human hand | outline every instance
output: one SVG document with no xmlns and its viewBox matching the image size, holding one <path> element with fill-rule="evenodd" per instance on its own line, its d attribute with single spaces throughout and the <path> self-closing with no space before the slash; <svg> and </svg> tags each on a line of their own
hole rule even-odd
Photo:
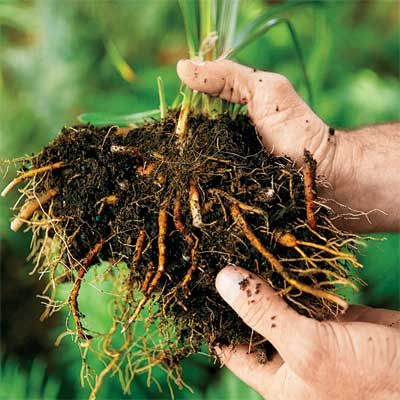
<svg viewBox="0 0 400 400">
<path fill-rule="evenodd" d="M 342 171 L 334 171 L 337 137 L 329 131 L 329 127 L 318 117 L 296 92 L 288 79 L 281 75 L 274 73 L 260 71 L 226 60 L 222 60 L 210 62 L 195 62 L 188 60 L 180 60 L 177 66 L 178 75 L 185 84 L 194 89 L 231 102 L 247 105 L 249 116 L 255 125 L 266 148 L 278 155 L 288 155 L 300 165 L 302 164 L 304 149 L 310 150 L 318 164 L 318 173 L 325 176 L 330 181 L 336 180 L 338 175 L 345 175 L 345 165 L 341 165 Z"/>
<path fill-rule="evenodd" d="M 271 342 L 277 350 L 277 354 L 265 364 L 260 364 L 257 360 L 255 354 L 248 354 L 248 345 L 218 348 L 216 350 L 221 362 L 246 383 L 268 399 L 322 400 L 327 399 L 350 400 L 362 400 L 399 399 L 400 392 L 400 312 L 357 306 L 350 306 L 347 312 L 337 320 L 319 322 L 300 315 L 290 308 L 279 295 L 262 280 L 252 274 L 253 279 L 249 279 L 249 272 L 239 267 L 229 266 L 218 274 L 216 282 L 217 289 L 226 302 L 236 311 L 246 324 Z M 241 290 L 239 284 L 245 277 L 250 282 L 245 291 Z M 251 298 L 247 297 L 248 288 L 251 292 Z"/>
<path fill-rule="evenodd" d="M 395 231 L 399 229 L 399 221 L 398 212 L 400 197 L 395 195 L 400 183 L 399 166 L 399 124 L 388 124 L 361 128 L 351 132 L 332 129 L 318 117 L 296 92 L 288 79 L 279 74 L 260 71 L 226 60 L 207 62 L 195 62 L 188 60 L 180 60 L 177 66 L 178 75 L 184 83 L 194 89 L 235 103 L 246 104 L 249 116 L 255 125 L 266 148 L 277 155 L 286 155 L 295 160 L 298 166 L 302 166 L 304 149 L 309 150 L 317 162 L 317 174 L 324 177 L 330 183 L 318 194 L 324 197 L 326 204 L 334 210 L 339 218 L 335 223 L 344 229 L 359 232 L 374 232 Z"/>
</svg>

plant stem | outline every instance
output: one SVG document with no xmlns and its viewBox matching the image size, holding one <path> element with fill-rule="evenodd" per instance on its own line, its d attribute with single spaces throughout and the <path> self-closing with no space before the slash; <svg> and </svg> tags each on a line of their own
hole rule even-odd
<svg viewBox="0 0 400 400">
<path fill-rule="evenodd" d="M 163 82 L 162 77 L 158 76 L 157 79 L 158 90 L 160 105 L 160 115 L 161 119 L 164 119 L 167 113 L 167 105 L 165 95 L 164 83 Z"/>
<path fill-rule="evenodd" d="M 182 154 L 185 145 L 187 136 L 189 112 L 190 112 L 192 96 L 192 91 L 189 87 L 185 87 L 183 94 L 184 98 L 183 99 L 179 116 L 178 121 L 176 127 L 176 134 L 178 141 L 178 145 Z"/>
</svg>

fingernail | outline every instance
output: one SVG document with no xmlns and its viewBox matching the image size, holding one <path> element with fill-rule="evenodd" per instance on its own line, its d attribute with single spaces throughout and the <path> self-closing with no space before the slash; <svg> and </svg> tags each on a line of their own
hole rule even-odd
<svg viewBox="0 0 400 400">
<path fill-rule="evenodd" d="M 187 60 L 191 63 L 196 66 L 201 66 L 205 64 L 205 63 L 203 60 L 199 60 L 193 59 L 191 60 Z"/>
<path fill-rule="evenodd" d="M 194 66 L 201 66 L 205 64 L 205 62 L 201 60 L 191 59 L 180 59 L 177 64 L 182 64 L 189 63 L 193 65 Z"/>
<path fill-rule="evenodd" d="M 241 295 L 239 283 L 243 281 L 244 277 L 241 273 L 235 270 L 233 266 L 229 266 L 218 273 L 216 280 L 216 287 L 218 291 L 227 303 L 233 304 L 237 298 Z"/>
</svg>

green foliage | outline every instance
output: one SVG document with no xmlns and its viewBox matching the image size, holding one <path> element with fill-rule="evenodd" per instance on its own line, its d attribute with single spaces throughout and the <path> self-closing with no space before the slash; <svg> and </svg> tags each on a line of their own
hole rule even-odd
<svg viewBox="0 0 400 400">
<path fill-rule="evenodd" d="M 160 109 L 159 109 L 125 115 L 116 115 L 104 113 L 87 113 L 79 115 L 79 121 L 85 123 L 89 123 L 98 126 L 110 125 L 127 126 L 133 124 L 139 124 L 144 122 L 149 119 L 154 118 L 160 118 Z"/>
<path fill-rule="evenodd" d="M 179 0 L 179 4 L 181 9 L 185 28 L 187 45 L 189 52 L 189 57 L 193 58 L 196 56 L 197 50 L 199 47 L 199 31 L 197 15 L 197 9 L 195 0 L 190 1 L 186 0 Z"/>
<path fill-rule="evenodd" d="M 76 2 L 65 8 L 65 2 L 33 0 L 29 2 L 0 2 L 0 35 L 1 39 L 0 66 L 3 85 L 0 91 L 0 158 L 9 158 L 36 151 L 49 142 L 63 125 L 76 123 L 75 115 L 92 110 L 110 114 L 130 114 L 151 109 L 158 113 L 157 75 L 163 77 L 166 100 L 170 105 L 180 89 L 175 70 L 176 60 L 187 56 L 182 18 L 176 3 L 146 1 Z M 374 2 L 327 2 L 320 7 L 292 1 L 276 6 L 265 6 L 265 1 L 256 0 L 240 4 L 236 45 L 251 26 L 258 26 L 273 18 L 289 18 L 299 37 L 313 90 L 315 111 L 332 125 L 347 128 L 399 118 L 398 41 L 400 30 L 396 16 L 398 5 L 396 1 Z M 362 257 L 364 265 L 361 275 L 368 284 L 353 301 L 389 308 L 400 308 L 398 288 L 399 234 L 391 234 L 386 241 L 370 242 Z M 301 93 L 306 95 L 301 68 L 294 57 L 293 44 L 284 25 L 279 25 L 236 54 L 239 61 L 259 68 L 281 73 L 287 76 Z M 211 369 L 207 357 L 199 356 L 186 361 L 184 369 L 186 381 L 194 388 L 194 396 L 187 391 L 177 392 L 177 399 L 251 399 L 254 393 L 227 371 Z M 62 384 L 60 396 L 75 398 L 85 397 L 86 393 L 79 384 L 80 355 L 71 337 L 66 337 L 52 353 L 53 376 Z M 168 387 L 160 394 L 155 386 L 148 388 L 145 378 L 137 379 L 132 395 L 125 396 L 121 393 L 117 375 L 106 379 L 100 398 L 169 398 Z M 8 210 L 14 199 L 0 201 L 0 236 L 10 244 L 20 258 L 28 256 L 28 236 L 11 234 L 8 229 L 10 214 Z M 96 315 L 96 321 L 86 321 L 104 327 L 109 317 L 109 305 L 99 302 L 95 289 L 83 288 L 81 304 L 86 315 Z M 132 84 L 124 81 L 111 62 L 103 38 L 109 38 L 136 73 L 137 79 Z M 2 367 L 0 393 L 10 399 L 18 397 L 8 390 L 21 388 L 30 376 L 14 364 L 15 376 L 22 374 L 26 378 L 16 378 Z M 38 340 L 51 341 L 60 333 L 42 330 Z M 25 318 L 29 330 L 29 322 L 37 319 L 40 312 L 28 315 L 19 310 L 19 318 Z M 20 273 L 25 275 L 32 267 L 27 263 Z M 198 38 L 198 27 L 192 31 L 193 38 Z M 193 49 L 199 48 L 198 39 L 193 40 Z M 14 354 L 15 359 L 24 359 L 24 354 Z M 197 11 L 191 10 L 191 18 L 197 18 Z M 11 348 L 11 343 L 5 343 L 5 349 Z M 32 290 L 32 302 L 37 291 Z M 8 284 L 5 275 L 2 284 Z"/>
<path fill-rule="evenodd" d="M 9 399 L 22 400 L 32 400 L 36 399 L 47 400 L 54 400 L 58 398 L 59 389 L 60 385 L 55 379 L 46 377 L 46 367 L 44 363 L 37 359 L 32 362 L 30 369 L 26 371 L 21 368 L 16 361 L 11 359 L 1 360 L 0 379 L 0 399 L 9 400 Z"/>
</svg>

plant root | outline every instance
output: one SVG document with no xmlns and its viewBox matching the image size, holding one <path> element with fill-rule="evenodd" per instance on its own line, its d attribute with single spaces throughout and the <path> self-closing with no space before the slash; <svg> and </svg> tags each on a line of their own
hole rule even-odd
<svg viewBox="0 0 400 400">
<path fill-rule="evenodd" d="M 181 155 L 182 154 L 186 145 L 188 134 L 188 127 L 190 108 L 190 103 L 187 103 L 182 106 L 177 123 L 175 132 L 176 134 L 178 147 Z"/>
<path fill-rule="evenodd" d="M 87 340 L 92 339 L 92 336 L 86 334 L 81 322 L 79 309 L 78 302 L 78 297 L 82 281 L 89 268 L 92 264 L 93 260 L 100 252 L 105 242 L 105 239 L 100 239 L 95 245 L 94 247 L 90 249 L 85 258 L 80 261 L 78 274 L 71 291 L 70 296 L 68 302 L 69 302 L 73 318 L 76 326 L 76 330 L 78 338 L 85 339 Z"/>
<path fill-rule="evenodd" d="M 25 222 L 33 234 L 31 253 L 35 263 L 33 271 L 50 280 L 41 298 L 46 308 L 43 319 L 69 305 L 67 334 L 74 334 L 79 341 L 83 360 L 82 381 L 88 382 L 93 400 L 108 375 L 118 376 L 125 393 L 129 393 L 130 384 L 139 373 L 147 374 L 147 383 L 171 388 L 172 380 L 179 387 L 183 386 L 180 361 L 192 354 L 201 351 L 203 345 L 248 343 L 256 351 L 265 351 L 271 357 L 273 350 L 256 332 L 252 332 L 221 299 L 215 288 L 214 281 L 219 271 L 229 263 L 247 266 L 251 274 L 258 274 L 299 313 L 321 321 L 336 315 L 348 305 L 335 291 L 342 287 L 356 289 L 360 281 L 355 277 L 357 236 L 338 230 L 333 224 L 329 210 L 317 201 L 312 163 L 301 172 L 291 159 L 275 156 L 265 150 L 248 118 L 239 114 L 233 119 L 228 114 L 213 118 L 189 113 L 186 102 L 179 111 L 169 111 L 162 121 L 150 121 L 122 132 L 116 126 L 96 128 L 91 125 L 63 128 L 55 141 L 30 160 L 32 171 L 41 171 L 56 160 L 69 168 L 37 176 L 33 173 L 22 193 L 29 202 L 47 192 L 50 187 L 59 192 L 41 211 L 30 213 Z M 89 291 L 96 289 L 107 307 L 112 304 L 110 327 L 104 332 L 100 326 L 83 319 L 78 306 L 82 307 L 86 286 Z M 166 376 L 166 382 L 159 382 L 152 371 L 155 366 Z M 99 370 L 92 364 L 93 356 L 104 364 Z M 62 286 L 64 282 L 73 282 L 68 294 Z M 108 261 L 94 266 L 97 259 Z"/>
<path fill-rule="evenodd" d="M 181 202 L 181 196 L 178 192 L 174 203 L 173 212 L 173 219 L 175 227 L 176 228 L 178 232 L 180 232 L 189 246 L 189 248 L 193 247 L 194 243 L 194 241 L 183 222 L 182 218 L 181 207 L 182 207 Z"/>
<path fill-rule="evenodd" d="M 19 230 L 24 223 L 29 221 L 32 216 L 34 212 L 38 210 L 52 199 L 58 194 L 58 189 L 51 189 L 46 192 L 40 194 L 34 199 L 30 200 L 23 205 L 20 212 L 17 216 L 12 222 L 10 226 L 11 230 L 15 232 Z"/>
<path fill-rule="evenodd" d="M 191 280 L 194 272 L 197 270 L 198 266 L 196 262 L 196 252 L 198 245 L 198 241 L 196 238 L 196 242 L 191 250 L 191 266 L 188 271 L 187 271 L 180 284 L 181 287 L 186 288 Z"/>
<path fill-rule="evenodd" d="M 192 219 L 193 226 L 197 228 L 201 228 L 203 225 L 201 210 L 200 203 L 200 197 L 199 192 L 193 179 L 190 179 L 189 186 L 189 202 Z"/>
<path fill-rule="evenodd" d="M 166 238 L 168 225 L 168 221 L 167 204 L 164 203 L 162 207 L 159 212 L 158 223 L 159 230 L 158 235 L 158 265 L 155 276 L 151 280 L 144 295 L 138 304 L 134 312 L 127 322 L 127 326 L 123 328 L 122 333 L 126 330 L 128 326 L 132 324 L 136 319 L 157 285 L 163 274 L 164 274 L 166 261 Z"/>
<path fill-rule="evenodd" d="M 156 270 L 154 263 L 151 261 L 149 261 L 149 266 L 142 284 L 141 289 L 140 287 L 141 292 L 146 293 L 149 287 L 151 281 L 153 277 Z"/>
<path fill-rule="evenodd" d="M 117 203 L 118 199 L 119 198 L 115 195 L 109 195 L 105 197 L 104 197 L 98 201 L 95 205 L 96 207 L 99 203 L 100 205 L 99 209 L 97 212 L 98 215 L 100 215 L 104 209 L 105 206 L 108 205 L 113 205 Z"/>
<path fill-rule="evenodd" d="M 65 166 L 65 163 L 61 161 L 62 162 L 58 162 L 31 170 L 24 173 L 13 179 L 6 187 L 1 193 L 1 196 L 4 197 L 18 184 L 22 182 L 27 179 L 31 178 L 39 174 L 41 174 L 45 172 L 55 170 L 61 168 Z"/>
<path fill-rule="evenodd" d="M 308 223 L 311 228 L 314 229 L 316 228 L 317 224 L 316 216 L 314 211 L 315 209 L 315 178 L 317 163 L 312 157 L 309 151 L 305 150 L 304 153 L 304 169 L 303 173 L 304 179 L 304 190 L 305 198 L 306 214 Z"/>
<path fill-rule="evenodd" d="M 142 257 L 146 235 L 146 231 L 142 228 L 139 232 L 136 242 L 135 249 L 132 261 L 130 268 L 130 273 L 129 284 L 130 288 L 133 284 L 133 279 L 134 275 L 136 272 L 142 258 Z"/>
<path fill-rule="evenodd" d="M 143 158 L 142 154 L 140 152 L 136 147 L 130 146 L 111 145 L 110 150 L 111 153 L 120 154 L 130 154 L 142 160 Z"/>
<path fill-rule="evenodd" d="M 335 304 L 340 307 L 341 312 L 344 312 L 349 307 L 346 301 L 340 297 L 326 291 L 310 287 L 292 278 L 284 268 L 280 261 L 274 257 L 274 255 L 264 247 L 264 246 L 252 231 L 241 213 L 238 204 L 233 204 L 231 208 L 231 213 L 234 220 L 239 226 L 249 241 L 263 256 L 270 264 L 275 271 L 280 274 L 285 281 L 290 285 L 298 289 L 300 293 L 305 292 L 318 298 L 327 300 Z"/>
</svg>

